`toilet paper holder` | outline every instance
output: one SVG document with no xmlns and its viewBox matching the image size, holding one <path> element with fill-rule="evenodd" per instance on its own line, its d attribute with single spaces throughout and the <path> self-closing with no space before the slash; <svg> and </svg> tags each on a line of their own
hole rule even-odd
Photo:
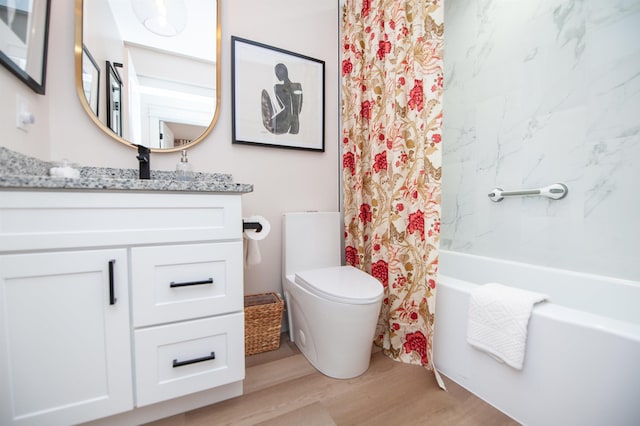
<svg viewBox="0 0 640 426">
<path fill-rule="evenodd" d="M 255 229 L 257 233 L 258 232 L 261 232 L 263 228 L 262 224 L 261 224 L 258 222 L 244 222 L 243 220 L 243 230 L 250 229 Z"/>
</svg>

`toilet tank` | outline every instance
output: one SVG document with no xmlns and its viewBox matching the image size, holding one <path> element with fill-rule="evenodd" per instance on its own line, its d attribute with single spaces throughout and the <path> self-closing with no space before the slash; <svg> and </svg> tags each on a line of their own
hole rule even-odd
<svg viewBox="0 0 640 426">
<path fill-rule="evenodd" d="M 282 221 L 283 239 L 282 243 L 283 253 L 282 257 L 284 277 L 299 271 L 318 268 L 337 266 L 341 265 L 340 240 L 343 231 L 339 212 L 296 212 L 294 213 L 284 213 Z"/>
</svg>

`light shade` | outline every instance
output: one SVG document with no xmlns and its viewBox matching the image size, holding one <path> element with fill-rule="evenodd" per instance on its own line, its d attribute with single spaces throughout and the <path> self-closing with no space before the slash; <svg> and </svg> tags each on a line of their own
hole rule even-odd
<svg viewBox="0 0 640 426">
<path fill-rule="evenodd" d="M 132 0 L 132 4 L 134 12 L 139 21 L 150 31 L 158 35 L 168 37 L 175 36 L 184 30 L 186 24 L 187 16 L 186 8 L 184 0 Z"/>
</svg>

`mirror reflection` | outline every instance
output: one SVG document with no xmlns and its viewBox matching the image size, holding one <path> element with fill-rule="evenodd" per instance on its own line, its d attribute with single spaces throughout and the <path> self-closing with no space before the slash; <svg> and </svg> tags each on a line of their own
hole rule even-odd
<svg viewBox="0 0 640 426">
<path fill-rule="evenodd" d="M 84 109 L 98 126 L 117 141 L 133 146 L 140 145 L 149 147 L 154 151 L 174 151 L 187 148 L 201 141 L 212 130 L 218 115 L 220 97 L 219 92 L 219 0 L 76 0 L 76 85 Z"/>
<path fill-rule="evenodd" d="M 122 88 L 122 83 L 120 75 L 116 68 L 122 67 L 122 64 L 118 63 L 111 63 L 110 61 L 106 61 L 106 66 L 108 82 L 107 87 L 107 125 L 113 132 L 119 136 L 122 136 L 121 94 Z"/>
</svg>

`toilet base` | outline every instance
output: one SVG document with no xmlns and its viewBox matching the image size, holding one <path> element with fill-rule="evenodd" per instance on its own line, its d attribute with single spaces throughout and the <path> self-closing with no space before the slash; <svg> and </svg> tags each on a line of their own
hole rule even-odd
<svg viewBox="0 0 640 426">
<path fill-rule="evenodd" d="M 369 304 L 355 305 L 336 302 L 323 299 L 302 288 L 293 282 L 293 277 L 287 277 L 284 284 L 284 290 L 289 318 L 289 332 L 290 338 L 314 367 L 324 375 L 339 379 L 347 379 L 359 376 L 366 372 L 369 366 L 374 335 L 381 304 L 381 300 Z"/>
</svg>

